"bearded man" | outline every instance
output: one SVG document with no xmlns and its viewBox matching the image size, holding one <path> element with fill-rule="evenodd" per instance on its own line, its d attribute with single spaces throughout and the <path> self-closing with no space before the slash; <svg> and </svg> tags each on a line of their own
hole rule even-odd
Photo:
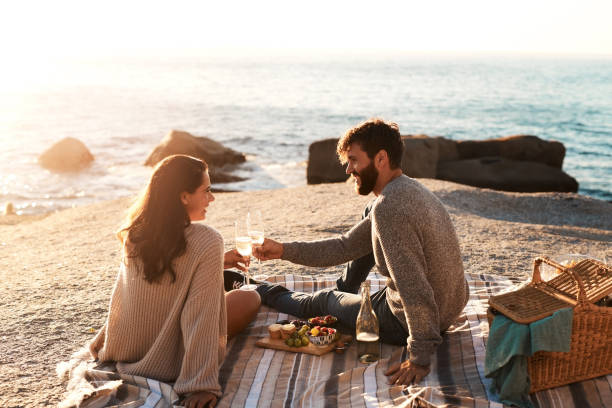
<svg viewBox="0 0 612 408">
<path fill-rule="evenodd" d="M 439 199 L 419 182 L 402 174 L 401 166 L 403 145 L 397 124 L 371 119 L 349 130 L 338 142 L 337 150 L 340 160 L 347 165 L 346 172 L 354 177 L 356 190 L 361 196 L 373 192 L 376 197 L 367 215 L 349 231 L 339 237 L 308 242 L 295 242 L 281 243 L 267 238 L 262 247 L 256 248 L 254 255 L 261 260 L 281 259 L 302 265 L 324 267 L 336 265 L 361 258 L 372 252 L 379 273 L 387 278 L 386 287 L 370 296 L 379 321 L 380 340 L 385 343 L 406 345 L 409 357 L 405 361 L 390 367 L 386 373 L 391 384 L 405 384 L 417 383 L 430 372 L 430 357 L 442 340 L 441 335 L 457 318 L 467 303 L 469 293 L 464 274 L 458 240 L 449 215 Z M 311 294 L 293 292 L 282 286 L 263 283 L 257 289 L 263 303 L 280 311 L 300 317 L 309 317 L 329 314 L 336 316 L 343 325 L 354 328 L 360 307 L 361 296 L 337 290 L 324 290 Z"/>
</svg>

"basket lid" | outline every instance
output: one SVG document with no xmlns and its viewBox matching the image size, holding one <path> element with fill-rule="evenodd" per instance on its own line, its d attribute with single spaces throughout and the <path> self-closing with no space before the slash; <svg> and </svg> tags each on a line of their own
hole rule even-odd
<svg viewBox="0 0 612 408">
<path fill-rule="evenodd" d="M 585 291 L 586 299 L 589 303 L 594 303 L 607 296 L 612 293 L 612 267 L 592 259 L 585 259 L 567 268 L 569 270 L 579 277 L 583 285 Z M 543 282 L 545 285 L 550 286 L 552 290 L 577 302 L 579 293 L 579 287 L 571 274 L 565 273 L 560 273 L 559 275 L 547 282 Z"/>
<path fill-rule="evenodd" d="M 612 268 L 598 261 L 590 259 L 585 259 L 570 267 L 566 267 L 556 264 L 561 268 L 559 275 L 547 282 L 537 280 L 534 272 L 534 280 L 528 285 L 515 291 L 491 297 L 489 301 L 490 306 L 518 323 L 526 324 L 549 316 L 559 309 L 575 306 L 578 302 L 580 289 L 575 277 L 576 275 L 581 282 L 585 293 L 585 302 L 594 303 L 612 293 Z M 540 260 L 548 263 L 555 264 L 545 258 Z M 540 267 L 537 260 L 535 268 Z"/>
</svg>

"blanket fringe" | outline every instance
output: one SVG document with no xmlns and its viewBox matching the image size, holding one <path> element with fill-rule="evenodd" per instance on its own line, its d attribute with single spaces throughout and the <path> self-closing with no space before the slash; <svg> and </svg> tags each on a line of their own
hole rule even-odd
<svg viewBox="0 0 612 408">
<path fill-rule="evenodd" d="M 58 406 L 61 408 L 79 407 L 83 401 L 98 393 L 105 393 L 117 388 L 122 384 L 121 380 L 106 382 L 98 387 L 87 380 L 87 371 L 96 365 L 87 347 L 83 347 L 72 355 L 70 360 L 58 363 L 56 367 L 56 372 L 59 378 L 63 380 L 68 380 L 66 396 Z"/>
</svg>

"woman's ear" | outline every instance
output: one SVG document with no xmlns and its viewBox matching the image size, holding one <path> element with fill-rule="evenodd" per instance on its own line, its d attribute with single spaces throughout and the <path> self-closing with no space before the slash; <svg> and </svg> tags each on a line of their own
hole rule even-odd
<svg viewBox="0 0 612 408">
<path fill-rule="evenodd" d="M 182 202 L 184 206 L 187 206 L 189 203 L 189 194 L 186 192 L 182 192 L 180 195 L 181 202 Z"/>
</svg>

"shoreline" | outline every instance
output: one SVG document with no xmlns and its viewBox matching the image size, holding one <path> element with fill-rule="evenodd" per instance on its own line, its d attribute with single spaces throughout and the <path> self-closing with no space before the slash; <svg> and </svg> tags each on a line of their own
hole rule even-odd
<svg viewBox="0 0 612 408">
<path fill-rule="evenodd" d="M 94 336 L 90 329 L 97 329 L 103 324 L 120 259 L 120 246 L 115 235 L 133 196 L 48 213 L 43 216 L 33 216 L 16 223 L 0 222 L 0 283 L 3 295 L 0 299 L 0 318 L 3 323 L 0 335 L 0 406 L 29 406 L 56 405 L 62 398 L 66 386 L 55 376 L 55 364 L 65 360 Z M 608 202 L 578 194 L 558 193 L 512 193 L 483 189 L 432 179 L 418 179 L 441 199 L 451 216 L 459 238 L 465 272 L 498 274 L 518 283 L 530 278 L 534 258 L 541 255 L 584 254 L 612 262 L 612 207 Z M 269 190 L 216 193 L 205 223 L 215 227 L 224 236 L 226 249 L 233 246 L 233 221 L 251 208 L 262 210 L 267 236 L 283 241 L 320 239 L 343 233 L 359 221 L 363 207 L 373 196 L 363 197 L 355 194 L 350 183 L 335 183 Z M 262 262 L 265 273 L 270 275 L 290 273 L 328 277 L 338 275 L 345 267 L 309 268 L 280 261 Z"/>
<path fill-rule="evenodd" d="M 34 222 L 45 218 L 51 215 L 76 208 L 80 208 L 103 203 L 109 203 L 120 200 L 133 199 L 139 194 L 136 191 L 134 194 L 112 199 L 107 199 L 95 202 L 85 203 L 72 207 L 53 210 L 31 214 L 0 214 L 0 226 L 5 225 L 13 225 L 25 222 Z M 472 188 L 480 190 L 518 195 L 554 195 L 558 194 L 570 196 L 570 197 L 577 196 L 584 199 L 593 200 L 608 204 L 612 206 L 612 200 L 608 200 L 580 193 L 579 191 L 575 193 L 541 192 L 536 193 L 518 192 L 511 192 L 500 190 L 495 190 L 470 186 L 451 182 L 449 183 Z M 217 189 L 213 187 L 212 191 L 215 195 L 221 193 L 240 193 L 263 192 L 267 192 L 300 188 L 311 186 L 306 184 L 302 186 L 294 186 L 271 189 L 245 190 L 235 190 L 223 188 Z M 321 183 L 324 184 L 344 184 L 342 183 Z M 417 178 L 417 180 L 431 180 L 425 179 Z M 344 183 L 349 183 L 349 179 Z M 1 204 L 6 205 L 8 202 Z"/>
</svg>

